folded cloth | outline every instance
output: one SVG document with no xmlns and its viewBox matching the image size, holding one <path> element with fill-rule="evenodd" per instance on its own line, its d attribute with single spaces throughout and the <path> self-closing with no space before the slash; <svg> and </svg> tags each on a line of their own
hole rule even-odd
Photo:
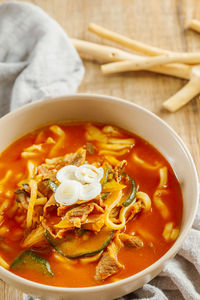
<svg viewBox="0 0 200 300">
<path fill-rule="evenodd" d="M 60 26 L 42 10 L 37 6 L 23 2 L 15 2 L 0 3 L 0 116 L 20 106 L 38 99 L 53 96 L 60 96 L 69 93 L 75 93 L 84 75 L 84 69 L 81 60 L 66 34 Z"/>
<path fill-rule="evenodd" d="M 154 279 L 150 282 L 134 292 L 118 299 L 119 300 L 139 300 L 137 299 L 146 300 L 180 300 L 184 299 L 189 300 L 200 300 L 200 205 L 199 203 L 198 211 L 192 228 L 188 236 L 184 242 L 178 254 L 173 259 L 168 262 L 161 273 Z M 24 300 L 40 300 L 30 296 L 24 295 Z"/>
</svg>

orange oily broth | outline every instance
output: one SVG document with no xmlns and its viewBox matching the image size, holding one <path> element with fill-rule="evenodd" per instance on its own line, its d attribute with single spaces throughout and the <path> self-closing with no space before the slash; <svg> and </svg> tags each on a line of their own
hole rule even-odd
<svg viewBox="0 0 200 300">
<path fill-rule="evenodd" d="M 152 200 L 152 208 L 150 212 L 138 214 L 137 218 L 127 224 L 124 232 L 137 234 L 144 240 L 144 247 L 140 249 L 129 249 L 125 247 L 121 249 L 118 256 L 120 263 L 125 266 L 121 271 L 103 282 L 104 284 L 130 276 L 144 269 L 156 261 L 172 246 L 173 242 L 166 242 L 162 236 L 163 229 L 166 223 L 172 221 L 175 227 L 180 227 L 182 215 L 182 199 L 180 186 L 169 164 L 163 156 L 153 147 L 148 143 L 136 135 L 121 131 L 121 138 L 134 138 L 135 145 L 128 154 L 117 158 L 120 160 L 125 159 L 129 162 L 125 171 L 135 179 L 140 191 L 146 192 L 153 200 L 153 195 L 160 182 L 159 169 L 151 170 L 144 169 L 140 164 L 134 162 L 131 154 L 136 153 L 142 159 L 153 165 L 157 163 L 168 168 L 168 180 L 167 189 L 170 193 L 162 197 L 169 210 L 170 214 L 168 219 L 164 220 Z M 96 263 L 84 264 L 77 260 L 77 264 L 58 261 L 51 252 L 42 256 L 48 259 L 55 277 L 45 276 L 37 273 L 32 270 L 28 271 L 18 270 L 15 273 L 25 278 L 45 284 L 66 287 L 78 287 L 93 286 L 97 285 L 94 279 Z M 13 171 L 13 177 L 3 187 L 3 191 L 10 190 L 14 191 L 17 187 L 17 181 L 16 174 L 23 173 L 21 180 L 27 177 L 26 160 L 21 158 L 21 152 L 27 147 L 35 143 L 39 144 L 45 142 L 48 137 L 58 140 L 58 136 L 49 129 L 49 127 L 45 127 L 28 134 L 12 144 L 1 154 L 0 161 L 1 179 L 9 168 Z M 0 255 L 9 263 L 25 249 L 20 248 L 20 242 L 24 228 L 14 220 L 15 214 L 12 218 L 6 217 L 3 225 L 7 225 L 9 230 L 5 235 L 4 241 L 11 247 L 12 251 L 5 251 L 0 246 Z M 54 157 L 73 152 L 86 143 L 84 124 L 71 125 L 59 125 L 65 131 L 66 135 L 62 148 L 57 150 Z M 52 143 L 45 146 L 42 154 L 30 159 L 37 164 L 41 164 L 47 158 L 52 147 Z M 95 153 L 93 154 L 87 154 L 86 160 L 90 163 L 97 161 L 102 163 L 104 158 Z M 15 200 L 15 195 L 10 200 L 10 206 L 7 210 L 8 214 Z M 4 191 L 0 195 L 0 204 L 5 198 Z M 91 142 L 95 145 L 97 142 Z"/>
</svg>

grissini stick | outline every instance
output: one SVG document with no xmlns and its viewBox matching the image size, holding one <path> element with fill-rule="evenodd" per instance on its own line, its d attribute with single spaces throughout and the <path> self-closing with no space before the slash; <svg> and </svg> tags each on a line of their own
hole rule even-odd
<svg viewBox="0 0 200 300">
<path fill-rule="evenodd" d="M 90 23 L 88 27 L 89 31 L 96 34 L 101 37 L 121 45 L 126 47 L 137 52 L 143 53 L 143 54 L 151 56 L 161 55 L 164 54 L 171 53 L 171 51 L 148 45 L 148 44 L 132 39 L 107 29 L 103 27 L 93 23 Z"/>
<path fill-rule="evenodd" d="M 100 63 L 105 62 L 112 62 L 116 61 L 129 60 L 137 58 L 139 56 L 134 55 L 122 50 L 113 47 L 101 45 L 99 44 L 93 43 L 86 41 L 75 39 L 71 39 L 72 43 L 81 56 L 81 57 L 85 58 L 89 60 L 94 60 L 100 62 Z"/>
<path fill-rule="evenodd" d="M 163 107 L 166 109 L 171 112 L 175 112 L 176 111 L 186 104 L 191 100 L 197 95 L 200 93 L 200 66 L 195 66 L 194 68 L 193 66 L 191 73 L 191 77 L 188 83 L 180 90 L 174 95 L 168 99 L 168 100 L 163 103 Z"/>
<path fill-rule="evenodd" d="M 200 21 L 199 21 L 195 19 L 191 20 L 191 21 L 188 26 L 188 28 L 193 30 L 199 33 L 200 33 Z"/>
<path fill-rule="evenodd" d="M 117 48 L 107 46 L 76 39 L 71 39 L 72 43 L 76 49 L 79 53 L 80 56 L 84 59 L 95 61 L 102 63 L 119 61 L 123 61 L 129 59 L 137 59 L 142 61 L 143 57 L 123 51 L 124 50 L 115 49 Z M 158 66 L 151 68 L 148 69 L 148 71 L 174 76 L 179 78 L 188 79 L 190 78 L 190 67 L 186 65 L 182 64 L 167 64 L 163 66 Z"/>
<path fill-rule="evenodd" d="M 132 71 L 148 69 L 152 67 L 158 66 L 170 63 L 180 63 L 195 64 L 199 64 L 200 62 L 200 52 L 196 52 L 194 53 L 188 53 L 170 54 L 153 57 L 145 58 L 140 59 L 140 60 L 136 59 L 129 61 L 118 62 L 110 64 L 104 65 L 102 65 L 101 69 L 104 74 L 108 74 L 120 72 Z"/>
<path fill-rule="evenodd" d="M 132 71 L 137 71 L 151 68 L 152 67 L 158 66 L 170 63 L 180 63 L 195 64 L 199 64 L 200 62 L 200 52 L 195 52 L 193 53 L 188 53 L 170 54 L 153 57 L 145 58 L 142 60 L 135 59 L 130 61 L 117 62 L 115 63 L 104 65 L 102 67 L 102 72 L 105 74 L 117 73 L 121 72 Z"/>
<path fill-rule="evenodd" d="M 90 23 L 88 27 L 88 30 L 93 33 L 94 33 L 100 37 L 104 38 L 108 40 L 116 43 L 137 52 L 142 53 L 149 56 L 155 56 L 175 54 L 175 55 L 180 56 L 186 53 L 180 52 L 176 52 L 149 45 L 143 42 L 138 41 L 127 37 L 121 34 L 114 32 L 96 24 L 92 23 Z M 198 32 L 197 28 L 200 28 L 200 22 L 196 20 L 193 20 L 190 25 L 194 27 L 194 23 L 196 25 L 196 29 Z M 189 52 L 186 54 L 192 54 L 193 56 L 193 52 Z"/>
</svg>

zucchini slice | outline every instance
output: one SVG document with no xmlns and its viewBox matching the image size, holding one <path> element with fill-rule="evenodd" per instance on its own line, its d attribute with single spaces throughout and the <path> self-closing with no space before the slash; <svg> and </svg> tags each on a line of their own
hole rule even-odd
<svg viewBox="0 0 200 300">
<path fill-rule="evenodd" d="M 79 237 L 75 230 L 71 231 L 68 231 L 64 239 L 55 239 L 51 236 L 49 232 L 47 230 L 45 233 L 46 238 L 49 242 L 56 250 L 57 252 L 66 257 L 69 258 L 73 259 L 83 257 L 87 257 L 92 256 L 98 253 L 107 247 L 113 237 L 114 231 L 106 227 L 103 227 L 100 232 L 95 233 L 95 232 L 87 230 L 80 236 Z"/>
<path fill-rule="evenodd" d="M 53 277 L 54 275 L 54 274 L 51 270 L 49 262 L 44 258 L 36 254 L 31 250 L 27 250 L 23 252 L 22 253 L 22 254 L 13 261 L 10 267 L 11 269 L 16 270 L 35 270 L 45 275 L 49 275 Z"/>
</svg>

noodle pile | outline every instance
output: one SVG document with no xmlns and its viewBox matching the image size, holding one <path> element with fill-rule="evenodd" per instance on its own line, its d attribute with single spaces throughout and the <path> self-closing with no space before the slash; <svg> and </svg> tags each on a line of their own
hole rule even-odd
<svg viewBox="0 0 200 300">
<path fill-rule="evenodd" d="M 90 123 L 85 125 L 85 133 L 86 143 L 74 152 L 58 156 L 60 149 L 64 149 L 64 144 L 68 138 L 66 133 L 59 125 L 53 125 L 49 127 L 50 134 L 44 142 L 44 134 L 43 129 L 39 132 L 33 144 L 25 147 L 20 156 L 26 163 L 26 175 L 18 174 L 18 186 L 15 205 L 11 207 L 7 198 L 0 206 L 0 231 L 3 236 L 6 227 L 2 225 L 5 211 L 14 217 L 24 231 L 20 244 L 24 251 L 28 250 L 29 259 L 34 251 L 39 252 L 49 248 L 56 260 L 65 263 L 68 269 L 78 262 L 84 264 L 97 262 L 95 280 L 99 282 L 113 275 L 123 267 L 118 260 L 118 253 L 122 247 L 137 248 L 143 247 L 146 234 L 139 231 L 137 235 L 130 235 L 125 232 L 127 223 L 132 222 L 140 214 L 144 214 L 152 210 L 152 203 L 148 194 L 140 190 L 135 181 L 126 172 L 127 162 L 126 157 L 131 156 L 136 165 L 148 170 L 152 170 L 159 173 L 160 181 L 153 195 L 153 203 L 163 218 L 167 220 L 163 233 L 163 238 L 167 241 L 171 241 L 177 238 L 179 231 L 169 219 L 171 214 L 162 198 L 167 192 L 168 168 L 157 163 L 152 165 L 142 159 L 134 152 L 135 140 L 131 138 L 124 138 L 120 130 L 110 125 L 100 128 Z M 91 160 L 91 165 L 103 169 L 103 177 L 101 181 L 101 192 L 93 199 L 85 201 L 78 200 L 74 205 L 62 205 L 55 201 L 55 193 L 60 184 L 56 176 L 58 171 L 64 167 L 70 165 L 78 167 L 88 163 L 88 159 L 95 154 L 96 160 Z M 5 174 L 0 183 L 3 192 L 5 183 L 13 176 L 13 172 L 10 168 Z M 12 267 L 0 256 L 0 265 L 8 269 Z M 83 244 L 86 250 L 77 254 L 76 243 L 80 243 L 80 249 Z M 37 163 L 37 157 L 41 157 L 41 163 Z M 93 239 L 93 244 L 89 250 L 88 246 Z M 12 191 L 6 191 L 7 195 L 12 195 Z M 70 241 L 74 239 L 74 243 L 67 240 L 71 236 Z M 73 251 L 69 247 L 75 247 Z M 110 272 L 106 271 L 109 267 Z"/>
</svg>

